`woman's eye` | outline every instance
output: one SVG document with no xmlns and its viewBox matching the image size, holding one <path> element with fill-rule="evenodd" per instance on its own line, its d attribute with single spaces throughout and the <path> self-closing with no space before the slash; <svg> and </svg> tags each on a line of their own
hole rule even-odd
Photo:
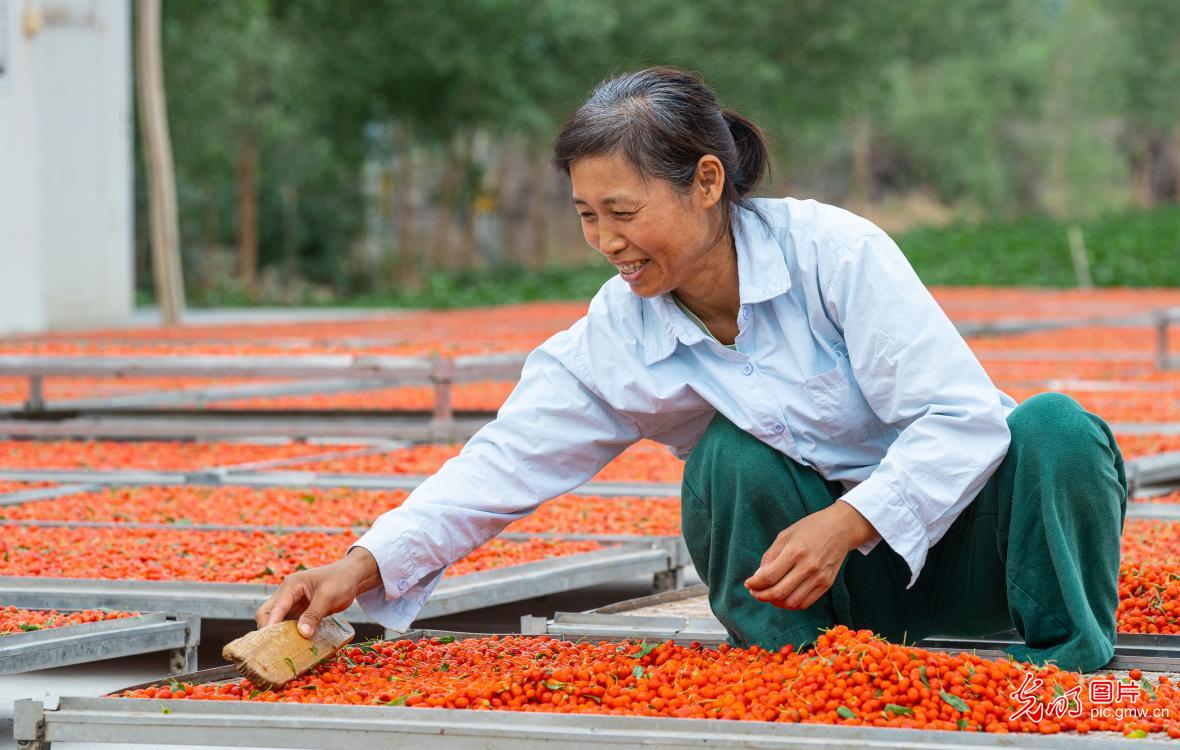
<svg viewBox="0 0 1180 750">
<path fill-rule="evenodd" d="M 628 218 L 632 216 L 633 212 L 621 211 L 615 211 L 613 213 L 615 217 L 620 218 Z"/>
<path fill-rule="evenodd" d="M 580 212 L 579 215 L 582 219 L 586 219 L 593 218 L 594 214 L 589 212 Z"/>
</svg>

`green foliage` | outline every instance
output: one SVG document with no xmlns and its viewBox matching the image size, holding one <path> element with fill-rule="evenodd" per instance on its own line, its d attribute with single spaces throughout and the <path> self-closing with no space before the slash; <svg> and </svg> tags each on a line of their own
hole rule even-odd
<svg viewBox="0 0 1180 750">
<path fill-rule="evenodd" d="M 539 271 L 504 265 L 476 271 L 452 272 L 436 272 L 430 276 L 423 289 L 416 291 L 397 290 L 389 292 L 355 296 L 334 302 L 373 307 L 458 308 L 546 300 L 590 300 L 615 271 L 604 262 L 590 265 L 547 269 Z"/>
<path fill-rule="evenodd" d="M 894 237 L 924 282 L 929 285 L 1023 285 L 1057 287 L 1077 286 L 1077 279 L 1072 265 L 1067 234 L 1070 223 L 1034 217 L 1006 223 L 989 223 L 913 230 Z M 1170 206 L 1152 211 L 1114 214 L 1076 223 L 1083 233 L 1094 283 L 1100 286 L 1180 286 L 1180 207 Z"/>
<path fill-rule="evenodd" d="M 1097 284 L 1164 283 L 1178 274 L 1158 248 L 1176 246 L 1167 214 L 1119 215 L 1131 202 L 1174 199 L 1180 179 L 1180 36 L 1180 3 L 1170 0 L 922 0 L 864 2 L 729 0 L 446 0 L 186 0 L 164 4 L 164 48 L 169 112 L 178 173 L 182 245 L 192 300 L 232 305 L 249 302 L 231 268 L 208 268 L 213 249 L 231 259 L 238 235 L 237 163 L 246 144 L 258 144 L 261 266 L 294 271 L 301 282 L 284 302 L 450 306 L 530 299 L 588 298 L 610 271 L 599 266 L 529 272 L 509 265 L 462 273 L 434 269 L 429 251 L 420 254 L 424 283 L 419 291 L 400 290 L 395 274 L 356 262 L 358 244 L 371 230 L 361 183 L 365 162 L 381 148 L 374 133 L 393 124 L 421 151 L 448 152 L 459 137 L 477 131 L 543 155 L 563 118 L 606 76 L 655 63 L 698 69 L 715 88 L 723 106 L 738 108 L 763 125 L 771 139 L 778 189 L 843 205 L 857 190 L 871 201 L 921 192 L 959 214 L 1006 222 L 908 233 L 900 242 L 929 283 L 1074 283 L 1063 226 L 1041 216 L 1073 217 L 1082 222 Z M 480 194 L 484 168 L 468 160 L 454 189 L 454 214 L 462 213 Z M 869 134 L 868 174 L 855 174 L 852 132 Z M 400 237 L 375 237 L 388 267 Z M 284 266 L 286 252 L 294 253 L 294 270 Z M 434 174 L 413 176 L 428 185 Z M 140 284 L 151 283 L 141 264 Z"/>
<path fill-rule="evenodd" d="M 926 285 L 996 285 L 1068 287 L 1077 286 L 1067 239 L 1070 223 L 1034 217 L 1015 221 L 957 225 L 943 228 L 922 228 L 894 235 L 897 242 Z M 420 291 L 401 290 L 321 299 L 300 299 L 296 303 L 375 307 L 458 308 L 546 300 L 589 300 L 614 272 L 607 264 L 601 263 L 537 271 L 508 265 L 466 272 L 435 272 Z M 1180 286 L 1180 207 L 1171 206 L 1151 211 L 1107 215 L 1076 224 L 1082 231 L 1096 286 Z M 244 305 L 251 303 L 240 295 L 198 301 L 204 304 Z M 262 299 L 254 302 L 268 305 L 278 301 Z"/>
</svg>

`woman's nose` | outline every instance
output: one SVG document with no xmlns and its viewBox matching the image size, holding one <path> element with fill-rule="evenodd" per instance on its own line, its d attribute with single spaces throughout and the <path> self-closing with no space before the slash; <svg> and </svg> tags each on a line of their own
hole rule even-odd
<svg viewBox="0 0 1180 750">
<path fill-rule="evenodd" d="M 613 231 L 606 228 L 600 228 L 599 233 L 599 249 L 604 255 L 613 255 L 627 248 L 627 240 L 621 235 Z"/>
</svg>

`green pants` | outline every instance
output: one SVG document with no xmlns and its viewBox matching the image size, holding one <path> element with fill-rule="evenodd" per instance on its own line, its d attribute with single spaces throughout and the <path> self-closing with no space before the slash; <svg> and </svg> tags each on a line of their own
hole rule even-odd
<svg viewBox="0 0 1180 750">
<path fill-rule="evenodd" d="M 1065 669 L 1092 671 L 1111 660 L 1116 630 L 1120 541 L 1128 494 L 1123 459 L 1107 424 L 1063 394 L 1043 392 L 1019 405 L 1008 417 L 1012 440 L 1005 458 L 979 494 L 931 549 L 918 579 L 909 590 L 909 566 L 883 540 L 867 555 L 850 551 L 832 588 L 806 610 L 788 611 L 754 599 L 743 586 L 779 532 L 805 516 L 827 507 L 844 493 L 839 482 L 830 482 L 741 430 L 718 414 L 686 462 L 682 495 L 683 534 L 697 571 L 708 587 L 711 609 L 727 629 L 734 645 L 778 648 L 789 643 L 801 648 L 814 640 L 819 630 L 838 624 L 871 629 L 891 640 L 911 642 L 930 635 L 983 636 L 1016 629 L 1025 643 L 1006 649 L 1014 658 L 1039 663 L 1050 660 Z"/>
</svg>

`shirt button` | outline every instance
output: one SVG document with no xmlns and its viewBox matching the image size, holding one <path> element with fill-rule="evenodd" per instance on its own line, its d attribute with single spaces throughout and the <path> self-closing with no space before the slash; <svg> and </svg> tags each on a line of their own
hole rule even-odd
<svg viewBox="0 0 1180 750">
<path fill-rule="evenodd" d="M 779 423 L 775 423 L 772 427 L 773 433 L 780 434 L 784 432 L 785 428 L 783 424 Z"/>
<path fill-rule="evenodd" d="M 754 368 L 751 363 L 746 363 L 743 367 L 742 371 L 744 375 L 748 376 L 752 374 Z"/>
<path fill-rule="evenodd" d="M 750 311 L 748 307 L 743 306 L 740 313 L 743 320 L 748 320 L 751 315 Z"/>
<path fill-rule="evenodd" d="M 397 587 L 399 591 L 405 591 L 408 587 L 409 583 L 407 579 L 402 578 L 397 580 Z"/>
</svg>

